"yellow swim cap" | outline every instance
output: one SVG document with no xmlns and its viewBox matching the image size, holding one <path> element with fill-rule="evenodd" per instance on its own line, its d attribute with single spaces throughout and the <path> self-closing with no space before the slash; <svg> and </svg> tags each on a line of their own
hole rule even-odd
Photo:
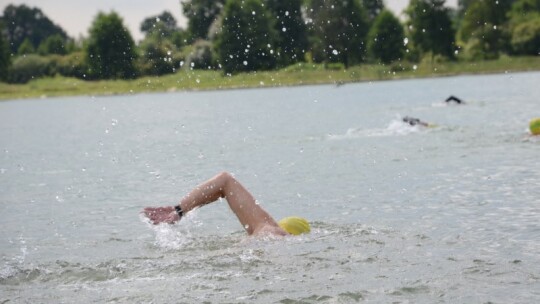
<svg viewBox="0 0 540 304">
<path fill-rule="evenodd" d="M 540 135 L 540 118 L 535 118 L 530 121 L 529 128 L 532 134 L 535 135 Z"/>
<path fill-rule="evenodd" d="M 290 216 L 292 217 L 288 217 L 281 219 L 278 223 L 278 225 L 284 230 L 290 234 L 295 235 L 297 235 L 310 232 L 310 226 L 307 220 L 303 218 L 295 216 Z"/>
</svg>

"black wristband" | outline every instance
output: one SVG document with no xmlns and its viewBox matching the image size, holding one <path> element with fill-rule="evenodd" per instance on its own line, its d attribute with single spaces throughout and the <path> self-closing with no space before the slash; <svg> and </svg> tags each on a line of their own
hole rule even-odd
<svg viewBox="0 0 540 304">
<path fill-rule="evenodd" d="M 180 206 L 181 205 L 177 205 L 174 207 L 176 212 L 180 218 L 183 216 L 183 212 Z"/>
</svg>

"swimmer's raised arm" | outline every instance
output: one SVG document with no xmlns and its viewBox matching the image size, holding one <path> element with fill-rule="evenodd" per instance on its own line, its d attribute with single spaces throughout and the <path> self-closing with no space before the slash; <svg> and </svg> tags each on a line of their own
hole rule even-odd
<svg viewBox="0 0 540 304">
<path fill-rule="evenodd" d="M 222 197 L 226 199 L 231 209 L 235 214 L 248 234 L 255 234 L 266 233 L 278 235 L 287 235 L 288 233 L 280 227 L 276 221 L 259 205 L 251 194 L 230 174 L 226 172 L 222 172 L 201 184 L 194 189 L 180 201 L 179 205 L 175 206 L 159 207 L 150 207 L 144 208 L 143 212 L 154 224 L 165 223 L 171 224 L 180 220 L 183 214 L 187 213 L 194 209 L 215 201 Z M 305 232 L 309 232 L 309 226 L 306 221 L 307 229 Z"/>
<path fill-rule="evenodd" d="M 444 101 L 449 102 L 453 101 L 459 104 L 464 103 L 461 99 L 456 97 L 452 95 L 450 96 Z"/>
</svg>

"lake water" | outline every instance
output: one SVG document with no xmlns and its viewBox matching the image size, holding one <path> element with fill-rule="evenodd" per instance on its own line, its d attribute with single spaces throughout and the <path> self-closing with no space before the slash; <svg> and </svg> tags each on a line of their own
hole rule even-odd
<svg viewBox="0 0 540 304">
<path fill-rule="evenodd" d="M 73 97 L 0 102 L 0 254 L 0 303 L 489 303 L 540 303 L 540 138 L 530 136 L 526 128 L 531 118 L 540 116 L 540 72 L 336 85 L 99 97 Z M 276 219 L 290 215 L 302 215 L 312 222 L 312 234 L 278 240 L 248 237 L 224 201 L 193 211 L 177 225 L 150 226 L 138 214 L 144 206 L 174 205 L 188 190 L 222 170 L 232 172 Z M 399 121 L 407 114 L 438 125 L 432 128 L 411 127 Z M 442 101 L 452 94 L 467 100 L 467 105 L 447 105 Z"/>
</svg>

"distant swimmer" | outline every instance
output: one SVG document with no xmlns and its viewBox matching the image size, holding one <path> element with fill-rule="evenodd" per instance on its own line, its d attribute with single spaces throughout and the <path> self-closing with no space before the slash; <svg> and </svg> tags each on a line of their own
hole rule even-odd
<svg viewBox="0 0 540 304">
<path fill-rule="evenodd" d="M 529 129 L 532 135 L 540 135 L 540 118 L 534 118 L 530 121 L 529 125 Z"/>
<path fill-rule="evenodd" d="M 216 201 L 221 198 L 226 198 L 230 208 L 235 214 L 246 231 L 250 235 L 274 235 L 278 236 L 293 235 L 297 235 L 310 232 L 310 226 L 307 220 L 303 218 L 294 216 L 288 217 L 276 222 L 271 215 L 264 210 L 250 193 L 230 174 L 223 171 L 195 188 L 181 200 L 179 204 L 175 206 L 155 207 L 148 207 L 144 208 L 143 212 L 150 220 L 154 224 L 166 223 L 173 224 L 180 220 L 183 215 L 199 207 Z"/>
<path fill-rule="evenodd" d="M 452 101 L 458 103 L 456 104 L 460 104 L 464 103 L 461 99 L 456 97 L 452 95 L 448 97 L 445 101 L 449 103 L 452 102 Z"/>
<path fill-rule="evenodd" d="M 426 127 L 428 127 L 431 125 L 427 123 L 420 120 L 420 119 L 407 116 L 406 116 L 401 120 L 406 123 L 407 123 L 411 126 L 415 126 L 418 125 Z"/>
</svg>

